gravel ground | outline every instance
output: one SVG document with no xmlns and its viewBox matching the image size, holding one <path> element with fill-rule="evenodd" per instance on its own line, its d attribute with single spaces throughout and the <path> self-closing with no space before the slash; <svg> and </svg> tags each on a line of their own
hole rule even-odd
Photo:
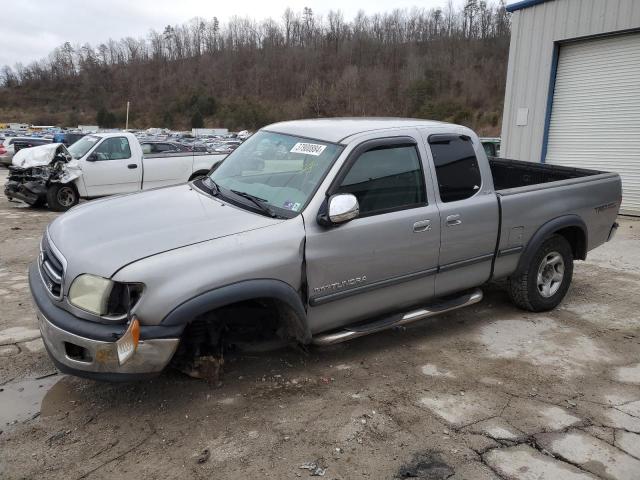
<svg viewBox="0 0 640 480">
<path fill-rule="evenodd" d="M 290 350 L 232 358 L 225 366 L 224 384 L 218 389 L 170 370 L 154 380 L 133 384 L 104 384 L 58 374 L 43 350 L 26 281 L 27 264 L 35 258 L 43 229 L 57 214 L 10 203 L 2 196 L 0 203 L 0 478 L 139 478 L 291 479 L 319 476 L 329 479 L 564 479 L 640 479 L 640 221 L 624 217 L 616 240 L 591 253 L 588 261 L 576 263 L 573 286 L 563 304 L 555 311 L 537 315 L 516 310 L 498 287 L 488 288 L 482 303 L 401 329 L 369 336 L 347 343 L 306 353 Z"/>
</svg>

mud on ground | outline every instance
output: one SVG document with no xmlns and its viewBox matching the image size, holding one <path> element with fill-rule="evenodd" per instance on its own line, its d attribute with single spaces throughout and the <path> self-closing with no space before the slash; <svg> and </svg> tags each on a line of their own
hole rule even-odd
<svg viewBox="0 0 640 480">
<path fill-rule="evenodd" d="M 590 254 L 589 261 L 576 263 L 573 286 L 560 309 L 537 315 L 517 310 L 499 288 L 489 288 L 481 304 L 398 330 L 389 331 L 325 349 L 313 349 L 307 354 L 288 350 L 234 358 L 226 363 L 223 387 L 215 389 L 171 370 L 151 381 L 127 385 L 99 383 L 58 374 L 43 350 L 26 281 L 27 264 L 36 256 L 43 228 L 58 214 L 23 207 L 0 198 L 0 478 L 125 478 L 293 479 L 320 476 L 329 479 L 551 479 L 640 479 L 640 221 L 623 218 L 617 239 Z"/>
</svg>

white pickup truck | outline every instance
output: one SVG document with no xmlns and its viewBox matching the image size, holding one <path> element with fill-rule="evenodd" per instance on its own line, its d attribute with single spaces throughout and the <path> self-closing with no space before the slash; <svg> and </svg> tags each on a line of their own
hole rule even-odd
<svg viewBox="0 0 640 480">
<path fill-rule="evenodd" d="M 122 132 L 87 135 L 67 148 L 62 144 L 53 144 L 22 150 L 14 156 L 5 188 L 5 194 L 10 200 L 17 199 L 34 206 L 48 205 L 51 210 L 64 211 L 77 204 L 80 198 L 92 198 L 116 194 L 129 193 L 159 187 L 184 183 L 207 173 L 224 159 L 226 155 L 192 152 L 144 154 L 139 141 L 133 134 Z"/>
</svg>

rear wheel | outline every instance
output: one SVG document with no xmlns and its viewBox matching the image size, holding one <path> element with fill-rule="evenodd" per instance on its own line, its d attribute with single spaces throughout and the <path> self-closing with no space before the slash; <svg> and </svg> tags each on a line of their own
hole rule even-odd
<svg viewBox="0 0 640 480">
<path fill-rule="evenodd" d="M 523 309 L 535 312 L 547 311 L 556 307 L 562 300 L 566 294 L 571 282 L 573 270 L 573 256 L 571 247 L 565 238 L 558 235 L 554 235 L 543 242 L 541 246 L 533 257 L 530 263 L 522 273 L 509 279 L 509 293 L 512 300 L 517 306 Z"/>
<path fill-rule="evenodd" d="M 79 199 L 78 191 L 73 184 L 51 184 L 47 191 L 47 201 L 48 205 L 51 210 L 60 212 L 65 211 L 76 205 L 78 203 Z"/>
</svg>

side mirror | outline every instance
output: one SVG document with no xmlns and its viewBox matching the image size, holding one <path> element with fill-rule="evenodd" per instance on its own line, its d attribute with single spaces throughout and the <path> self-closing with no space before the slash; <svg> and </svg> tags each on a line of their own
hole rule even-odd
<svg viewBox="0 0 640 480">
<path fill-rule="evenodd" d="M 95 153 L 91 153 L 86 159 L 86 161 L 93 162 L 97 161 L 98 159 L 98 155 Z"/>
<path fill-rule="evenodd" d="M 329 198 L 326 209 L 318 215 L 318 221 L 321 225 L 328 226 L 335 226 L 349 221 L 355 218 L 359 215 L 359 204 L 357 198 L 352 194 L 346 193 L 344 194 L 336 194 Z"/>
</svg>

